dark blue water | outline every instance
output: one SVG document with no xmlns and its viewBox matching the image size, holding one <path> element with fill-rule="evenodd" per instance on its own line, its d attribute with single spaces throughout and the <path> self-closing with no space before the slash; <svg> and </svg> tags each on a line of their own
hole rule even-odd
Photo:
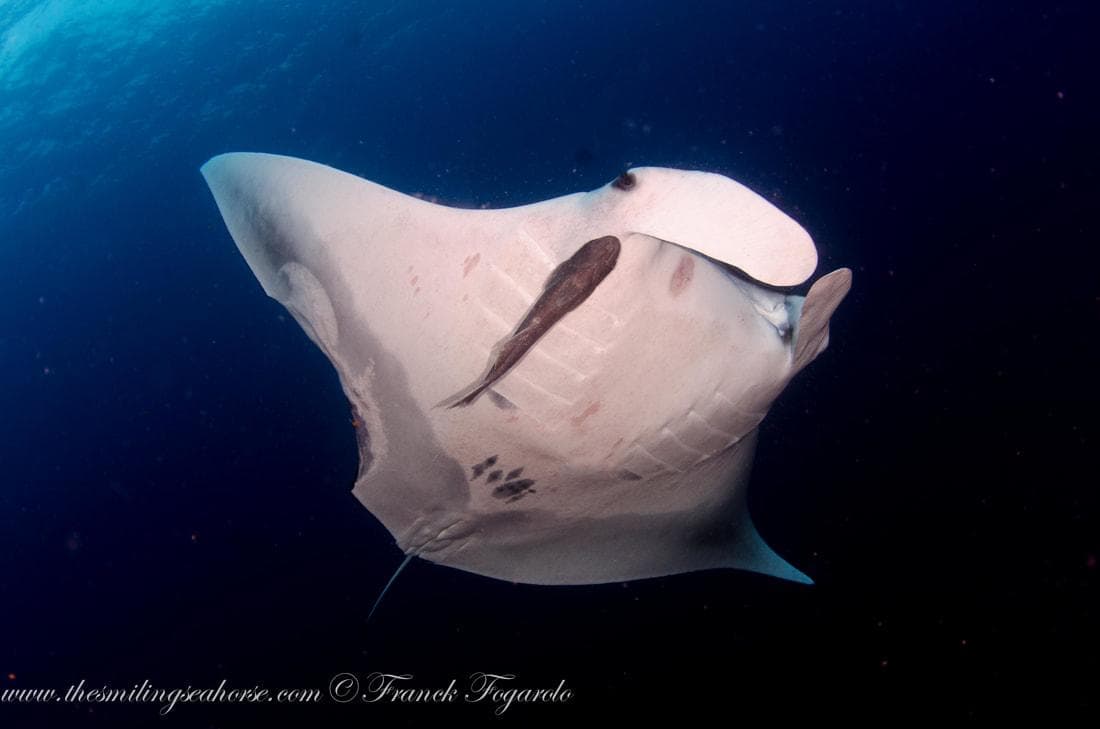
<svg viewBox="0 0 1100 729">
<path fill-rule="evenodd" d="M 527 686 L 569 684 L 576 695 L 567 705 L 512 707 L 503 719 L 517 725 L 679 714 L 693 724 L 710 712 L 731 725 L 763 718 L 1084 716 L 1095 712 L 1098 671 L 1096 433 L 1098 174 L 1095 13 L 1090 3 L 770 2 L 101 2 L 11 0 L 0 10 L 0 687 L 130 686 L 147 679 L 157 686 L 325 687 L 339 671 L 412 673 L 423 686 L 480 671 L 518 674 Z M 305 157 L 450 204 L 507 206 L 598 187 L 632 164 L 720 171 L 761 192 L 806 227 L 819 245 L 822 271 L 850 265 L 855 288 L 834 319 L 831 348 L 786 390 L 764 423 L 749 504 L 767 541 L 818 582 L 812 589 L 740 572 L 699 573 L 619 585 L 551 589 L 498 582 L 416 560 L 401 577 L 368 628 L 365 614 L 401 557 L 390 536 L 350 494 L 358 459 L 345 400 L 331 366 L 275 301 L 266 298 L 231 241 L 197 168 L 221 151 L 265 151 Z M 486 706 L 343 706 L 182 706 L 165 720 L 179 726 L 479 724 L 493 718 Z M 154 725 L 156 706 L 0 706 L 2 726 Z"/>
</svg>

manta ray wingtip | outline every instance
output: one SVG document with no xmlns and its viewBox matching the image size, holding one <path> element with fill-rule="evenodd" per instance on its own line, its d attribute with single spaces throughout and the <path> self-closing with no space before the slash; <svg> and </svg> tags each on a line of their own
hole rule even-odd
<svg viewBox="0 0 1100 729">
<path fill-rule="evenodd" d="M 765 547 L 767 552 L 758 554 L 752 559 L 736 565 L 736 567 L 783 580 L 809 586 L 816 584 L 813 579 L 789 563 L 769 548 Z"/>
<path fill-rule="evenodd" d="M 803 585 L 814 585 L 813 579 L 793 566 L 772 549 L 760 535 L 747 512 L 743 512 L 740 517 L 740 541 L 738 549 L 727 564 L 731 567 L 750 571 Z"/>
<path fill-rule="evenodd" d="M 795 568 L 791 567 L 791 575 L 785 578 L 791 581 L 809 586 L 815 585 L 815 581 L 810 577 Z"/>
</svg>

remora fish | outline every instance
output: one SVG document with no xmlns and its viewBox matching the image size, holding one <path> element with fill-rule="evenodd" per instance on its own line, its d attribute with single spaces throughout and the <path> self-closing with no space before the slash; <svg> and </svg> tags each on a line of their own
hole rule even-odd
<svg viewBox="0 0 1100 729">
<path fill-rule="evenodd" d="M 553 271 L 544 286 L 542 293 L 513 333 L 494 347 L 487 372 L 469 390 L 458 393 L 439 404 L 451 408 L 469 405 L 494 383 L 510 370 L 545 333 L 566 314 L 582 304 L 614 268 L 621 248 L 620 240 L 614 236 L 605 236 L 588 242 Z"/>
</svg>

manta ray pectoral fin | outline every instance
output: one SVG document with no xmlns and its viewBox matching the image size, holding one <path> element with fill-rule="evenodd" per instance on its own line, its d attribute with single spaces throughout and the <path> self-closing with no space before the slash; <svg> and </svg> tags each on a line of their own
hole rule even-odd
<svg viewBox="0 0 1100 729">
<path fill-rule="evenodd" d="M 793 371 L 797 372 L 803 368 L 825 349 L 828 343 L 830 318 L 851 287 L 852 274 L 850 269 L 840 268 L 826 275 L 814 282 L 804 300 L 799 302 L 799 297 L 789 297 L 788 306 L 794 326 L 793 339 Z"/>
</svg>

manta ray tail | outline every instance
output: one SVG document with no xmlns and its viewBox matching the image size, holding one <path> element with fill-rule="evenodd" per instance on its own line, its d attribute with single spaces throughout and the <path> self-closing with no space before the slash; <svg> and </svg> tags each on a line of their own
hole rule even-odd
<svg viewBox="0 0 1100 729">
<path fill-rule="evenodd" d="M 376 611 L 384 597 L 397 578 L 413 558 L 416 553 L 409 553 L 395 571 L 375 601 L 367 617 L 367 623 L 371 618 Z"/>
</svg>

